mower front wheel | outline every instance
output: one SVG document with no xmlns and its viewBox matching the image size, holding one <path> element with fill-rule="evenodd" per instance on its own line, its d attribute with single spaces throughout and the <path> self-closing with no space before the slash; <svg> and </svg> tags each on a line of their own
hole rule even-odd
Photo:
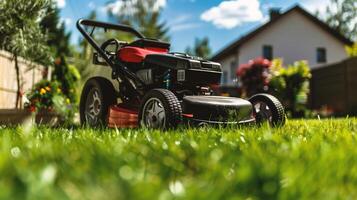
<svg viewBox="0 0 357 200">
<path fill-rule="evenodd" d="M 88 80 L 84 86 L 81 96 L 80 103 L 80 120 L 82 125 L 87 125 L 91 127 L 107 126 L 108 122 L 108 115 L 109 107 L 117 103 L 117 101 L 114 88 L 110 81 L 100 77 L 95 77 Z"/>
<path fill-rule="evenodd" d="M 143 99 L 140 107 L 139 118 L 139 126 L 148 128 L 168 130 L 166 129 L 173 129 L 177 127 L 182 121 L 182 109 L 180 103 L 175 95 L 171 91 L 164 89 L 153 89 L 146 94 Z"/>
<path fill-rule="evenodd" d="M 256 123 L 260 124 L 266 122 L 273 126 L 281 126 L 285 124 L 285 113 L 284 108 L 280 101 L 278 99 L 271 95 L 261 93 L 263 94 L 257 94 L 251 97 L 249 100 L 252 104 L 253 108 L 253 112 L 256 120 Z"/>
</svg>

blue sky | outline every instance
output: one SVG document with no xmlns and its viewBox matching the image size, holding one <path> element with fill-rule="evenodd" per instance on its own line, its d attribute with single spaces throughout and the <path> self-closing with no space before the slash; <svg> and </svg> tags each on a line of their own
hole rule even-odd
<svg viewBox="0 0 357 200">
<path fill-rule="evenodd" d="M 157 6 L 162 8 L 162 13 L 161 20 L 165 21 L 170 28 L 170 32 L 172 47 L 172 51 L 184 51 L 187 46 L 193 45 L 195 38 L 209 37 L 210 43 L 213 53 L 218 51 L 233 41 L 267 21 L 269 8 L 276 7 L 285 10 L 297 4 L 312 12 L 320 9 L 321 13 L 328 4 L 328 0 L 256 0 L 231 0 L 227 1 L 217 0 L 157 0 Z M 72 43 L 76 44 L 80 36 L 78 32 L 75 28 L 75 21 L 79 18 L 87 17 L 91 10 L 96 10 L 99 19 L 104 21 L 108 20 L 106 13 L 106 9 L 110 8 L 114 9 L 119 8 L 121 0 L 110 0 L 114 3 L 108 5 L 109 0 L 57 0 L 58 5 L 61 9 L 61 18 L 66 23 L 68 30 L 72 32 Z"/>
</svg>

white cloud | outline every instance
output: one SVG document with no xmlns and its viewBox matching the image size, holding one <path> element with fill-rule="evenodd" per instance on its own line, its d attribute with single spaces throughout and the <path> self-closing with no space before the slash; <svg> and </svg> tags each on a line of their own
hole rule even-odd
<svg viewBox="0 0 357 200">
<path fill-rule="evenodd" d="M 64 8 L 66 5 L 66 0 L 55 0 L 55 1 L 57 4 L 58 8 Z"/>
<path fill-rule="evenodd" d="M 136 12 L 134 5 L 139 1 L 147 7 L 154 11 L 156 11 L 160 9 L 165 7 L 167 3 L 167 0 L 156 0 L 153 6 L 149 5 L 147 1 L 143 0 L 134 0 L 128 1 L 120 0 L 116 0 L 115 2 L 108 4 L 105 8 L 105 9 L 110 11 L 115 14 L 117 14 L 120 12 L 126 14 L 132 14 Z"/>
<path fill-rule="evenodd" d="M 250 22 L 259 21 L 263 20 L 263 15 L 260 9 L 260 2 L 257 0 L 232 0 L 226 1 L 221 2 L 217 7 L 213 7 L 201 14 L 201 19 L 207 22 L 211 22 L 212 23 L 219 28 L 231 29 L 242 24 L 246 22 Z"/>
<path fill-rule="evenodd" d="M 321 14 L 324 15 L 326 11 L 326 8 L 329 4 L 330 0 L 302 0 L 301 3 L 303 7 L 313 14 L 317 11 Z"/>
</svg>

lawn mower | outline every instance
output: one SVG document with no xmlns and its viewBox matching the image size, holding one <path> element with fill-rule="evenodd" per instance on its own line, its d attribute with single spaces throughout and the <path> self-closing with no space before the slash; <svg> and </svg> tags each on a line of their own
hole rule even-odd
<svg viewBox="0 0 357 200">
<path fill-rule="evenodd" d="M 284 124 L 285 120 L 284 108 L 276 98 L 268 94 L 257 94 L 247 100 L 233 97 L 214 96 L 212 88 L 219 86 L 222 73 L 221 64 L 183 53 L 170 52 L 170 44 L 159 40 L 148 38 L 130 26 L 80 19 L 77 23 L 78 30 L 95 50 L 93 54 L 93 64 L 111 67 L 111 78 L 93 77 L 86 81 L 82 91 L 80 102 L 80 122 L 89 126 L 130 127 L 143 127 L 157 129 L 171 129 L 183 125 L 197 126 L 239 124 L 247 124 L 267 122 L 274 126 Z M 126 34 L 136 39 L 131 42 L 123 41 L 113 38 L 106 40 L 99 45 L 93 34 L 96 29 L 111 30 L 119 33 L 115 36 Z"/>
</svg>

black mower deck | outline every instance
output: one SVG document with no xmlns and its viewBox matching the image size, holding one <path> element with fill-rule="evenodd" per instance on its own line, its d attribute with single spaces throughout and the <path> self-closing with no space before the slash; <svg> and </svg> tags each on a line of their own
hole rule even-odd
<svg viewBox="0 0 357 200">
<path fill-rule="evenodd" d="M 192 113 L 195 118 L 205 121 L 211 121 L 222 122 L 229 121 L 229 118 L 234 118 L 236 122 L 245 121 L 249 120 L 253 118 L 253 109 L 252 105 L 249 101 L 239 98 L 232 97 L 214 96 L 185 96 L 182 103 L 183 105 L 183 113 Z"/>
</svg>

